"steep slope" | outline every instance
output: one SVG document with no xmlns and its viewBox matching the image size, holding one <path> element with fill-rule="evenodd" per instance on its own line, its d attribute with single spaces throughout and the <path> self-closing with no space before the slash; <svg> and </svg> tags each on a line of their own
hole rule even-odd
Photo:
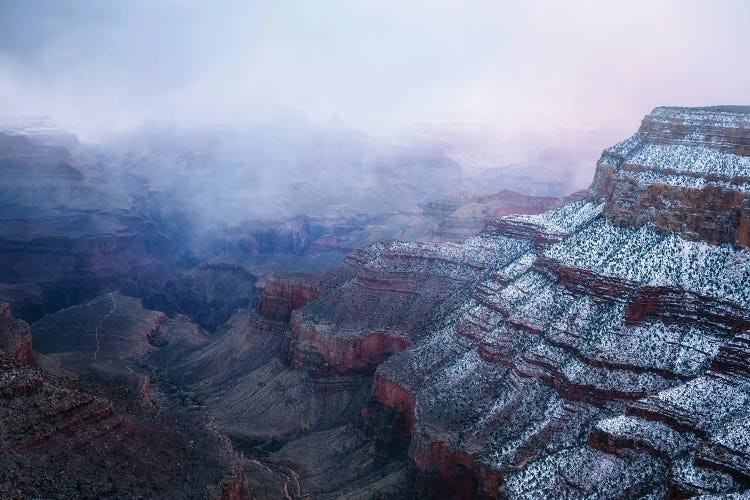
<svg viewBox="0 0 750 500">
<path fill-rule="evenodd" d="M 85 304 L 68 308 L 46 316 L 33 324 L 35 350 L 58 360 L 67 368 L 82 374 L 97 372 L 109 374 L 131 374 L 144 371 L 138 368 L 152 358 L 157 358 L 164 364 L 182 356 L 208 340 L 206 333 L 197 325 L 183 315 L 172 319 L 162 312 L 144 309 L 140 300 L 113 292 L 96 298 Z"/>
<path fill-rule="evenodd" d="M 749 107 L 716 107 L 712 108 L 658 108 L 645 117 L 639 130 L 634 136 L 605 151 L 600 159 L 591 189 L 592 195 L 606 202 L 604 211 L 615 226 L 637 226 L 649 223 L 664 231 L 675 232 L 688 240 L 705 241 L 715 244 L 732 243 L 744 246 L 750 245 L 750 163 L 748 119 Z"/>
<path fill-rule="evenodd" d="M 368 436 L 352 425 L 370 392 L 371 378 L 359 373 L 325 375 L 297 366 L 291 362 L 291 332 L 289 326 L 290 311 L 321 293 L 319 276 L 289 276 L 269 276 L 260 311 L 240 310 L 217 332 L 211 343 L 166 366 L 154 359 L 152 363 L 153 382 L 165 391 L 205 407 L 216 429 L 231 438 L 235 448 L 253 457 L 243 464 L 243 470 L 258 498 L 297 497 L 312 493 L 316 495 L 338 494 L 342 487 L 368 492 L 377 490 L 390 491 L 403 486 L 402 463 L 386 464 L 375 461 L 375 450 Z M 393 475 L 390 480 L 383 481 L 382 471 L 390 471 Z M 333 282 L 338 282 L 334 276 L 326 276 Z"/>
<path fill-rule="evenodd" d="M 163 311 L 169 314 L 182 314 L 188 316 L 210 331 L 225 323 L 236 309 L 257 305 L 260 291 L 256 288 L 257 278 L 242 266 L 225 263 L 204 263 L 165 283 L 164 292 L 151 294 L 148 300 L 149 307 Z"/>
</svg>

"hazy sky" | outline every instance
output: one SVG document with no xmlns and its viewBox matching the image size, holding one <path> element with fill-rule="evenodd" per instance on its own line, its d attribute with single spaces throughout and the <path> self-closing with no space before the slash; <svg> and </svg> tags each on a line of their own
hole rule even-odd
<svg viewBox="0 0 750 500">
<path fill-rule="evenodd" d="M 141 120 L 162 119 L 221 122 L 254 120 L 261 116 L 303 116 L 313 122 L 327 123 L 335 113 L 346 124 L 377 133 L 390 132 L 425 123 L 443 122 L 478 123 L 510 131 L 544 128 L 605 128 L 632 132 L 645 112 L 657 105 L 750 104 L 750 2 L 746 0 L 602 1 L 445 1 L 433 0 L 206 2 L 178 1 L 66 1 L 0 0 L 0 115 L 44 114 L 81 133 L 126 127 Z"/>
</svg>

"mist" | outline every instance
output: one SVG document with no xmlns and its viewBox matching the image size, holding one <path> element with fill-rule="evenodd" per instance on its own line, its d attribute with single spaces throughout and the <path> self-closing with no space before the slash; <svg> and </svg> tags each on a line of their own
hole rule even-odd
<svg viewBox="0 0 750 500">
<path fill-rule="evenodd" d="M 750 70 L 743 60 L 750 46 L 746 31 L 750 8 L 743 0 L 602 2 L 592 1 L 470 2 L 439 1 L 317 2 L 194 2 L 4 1 L 0 6 L 0 106 L 4 115 L 45 115 L 85 138 L 97 138 L 153 120 L 195 124 L 238 123 L 291 119 L 326 125 L 333 119 L 371 134 L 395 135 L 426 127 L 473 128 L 506 140 L 531 131 L 582 129 L 608 130 L 613 138 L 631 130 L 640 117 L 656 105 L 701 105 L 748 102 Z"/>
</svg>

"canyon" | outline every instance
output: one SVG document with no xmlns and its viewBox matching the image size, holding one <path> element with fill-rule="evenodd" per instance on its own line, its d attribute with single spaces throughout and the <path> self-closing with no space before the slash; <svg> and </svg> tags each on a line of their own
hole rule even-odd
<svg viewBox="0 0 750 500">
<path fill-rule="evenodd" d="M 676 498 L 747 494 L 750 483 L 750 356 L 750 107 L 723 106 L 704 108 L 655 108 L 633 136 L 601 153 L 590 189 L 566 196 L 535 196 L 513 192 L 445 194 L 393 213 L 326 214 L 232 221 L 207 233 L 188 231 L 190 211 L 164 205 L 152 179 L 122 171 L 117 183 L 92 181 L 105 167 L 83 153 L 17 136 L 1 136 L 4 206 L 0 247 L 1 283 L 0 332 L 3 393 L 3 493 L 9 496 L 116 497 L 126 490 L 131 496 L 241 498 Z M 372 171 L 383 174 L 414 159 L 407 154 L 400 162 L 374 161 Z M 433 160 L 440 173 L 453 172 L 450 162 Z M 45 186 L 31 182 L 35 171 L 44 171 Z"/>
</svg>

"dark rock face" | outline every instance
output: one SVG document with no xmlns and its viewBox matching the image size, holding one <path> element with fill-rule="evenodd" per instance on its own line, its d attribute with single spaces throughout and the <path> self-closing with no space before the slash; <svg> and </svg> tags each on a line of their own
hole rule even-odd
<svg viewBox="0 0 750 500">
<path fill-rule="evenodd" d="M 613 223 L 619 226 L 636 226 L 652 224 L 665 231 L 678 233 L 687 239 L 717 244 L 728 243 L 744 246 L 750 246 L 750 128 L 750 114 L 746 107 L 718 107 L 714 108 L 657 108 L 645 117 L 638 132 L 631 138 L 605 151 L 598 163 L 589 198 L 606 202 L 604 212 Z"/>
<path fill-rule="evenodd" d="M 321 292 L 320 285 L 311 277 L 302 275 L 274 274 L 266 277 L 266 285 L 260 301 L 260 310 L 263 316 L 276 321 L 289 321 L 292 311 L 317 298 Z"/>
<path fill-rule="evenodd" d="M 150 296 L 147 302 L 148 306 L 172 314 L 182 314 L 189 317 L 208 330 L 212 331 L 227 321 L 234 311 L 238 309 L 257 306 L 259 298 L 259 290 L 256 286 L 257 278 L 243 267 L 224 263 L 204 263 L 167 282 L 162 293 Z"/>
<path fill-rule="evenodd" d="M 212 500 L 243 500 L 254 497 L 253 492 L 251 488 L 247 477 L 241 467 L 235 467 L 231 474 L 225 477 L 220 484 L 215 493 L 211 496 Z"/>
<path fill-rule="evenodd" d="M 11 311 L 10 304 L 4 302 L 0 302 L 0 322 L 2 322 L 2 333 L 0 336 L 0 349 L 6 357 L 9 357 L 20 363 L 30 363 L 34 361 L 34 357 L 31 334 L 31 330 L 26 322 L 13 318 Z"/>
<path fill-rule="evenodd" d="M 226 228 L 224 236 L 212 243 L 217 247 L 212 250 L 238 250 L 254 254 L 292 254 L 299 255 L 312 242 L 310 223 L 307 217 L 296 217 L 279 220 L 257 220 L 247 221 L 240 224 Z"/>
<path fill-rule="evenodd" d="M 66 147 L 41 144 L 26 137 L 0 134 L 0 281 L 0 298 L 11 302 L 17 316 L 33 321 L 45 314 L 92 299 L 106 289 L 111 289 L 122 283 L 130 283 L 129 287 L 158 288 L 163 285 L 171 263 L 169 242 L 153 221 L 136 207 L 136 201 L 127 193 L 117 187 L 84 154 L 76 154 Z"/>
<path fill-rule="evenodd" d="M 208 341 L 207 334 L 197 325 L 184 316 L 178 316 L 173 320 L 163 312 L 144 309 L 140 300 L 114 292 L 99 297 L 85 304 L 69 308 L 46 316 L 33 324 L 35 349 L 43 354 L 57 358 L 68 368 L 83 374 L 98 372 L 113 374 L 132 374 L 142 372 L 138 365 L 157 357 L 162 364 L 176 358 Z"/>
<path fill-rule="evenodd" d="M 266 317 L 262 312 L 243 310 L 236 313 L 227 324 L 217 331 L 213 342 L 165 366 L 157 364 L 162 387 L 175 387 L 181 393 L 191 394 L 205 405 L 217 430 L 231 439 L 235 448 L 255 457 L 243 463 L 242 468 L 254 495 L 260 498 L 298 497 L 306 495 L 338 495 L 345 491 L 367 497 L 373 492 L 394 492 L 405 486 L 401 463 L 376 461 L 378 456 L 367 435 L 350 423 L 356 420 L 370 392 L 370 378 L 360 374 L 332 374 L 324 376 L 289 363 L 291 334 L 288 322 Z M 300 289 L 287 275 L 284 279 L 286 290 Z"/>
</svg>

